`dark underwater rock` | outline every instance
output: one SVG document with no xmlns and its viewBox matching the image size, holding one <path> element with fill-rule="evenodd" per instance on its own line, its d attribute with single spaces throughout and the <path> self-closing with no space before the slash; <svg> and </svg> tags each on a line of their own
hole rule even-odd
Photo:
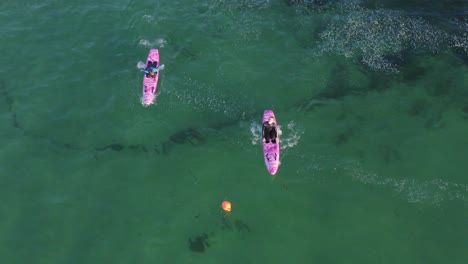
<svg viewBox="0 0 468 264">
<path fill-rule="evenodd" d="M 348 128 L 345 130 L 340 132 L 336 135 L 335 135 L 334 139 L 334 143 L 337 145 L 341 145 L 347 143 L 353 135 L 354 133 L 354 129 L 350 128 Z"/>
<path fill-rule="evenodd" d="M 408 114 L 412 116 L 416 116 L 424 114 L 428 111 L 431 105 L 430 103 L 423 99 L 415 99 L 417 100 L 413 101 L 408 111 Z"/>
<path fill-rule="evenodd" d="M 383 146 L 379 146 L 379 149 L 382 154 L 383 158 L 386 163 L 389 163 L 393 161 L 400 160 L 401 160 L 401 155 L 399 151 L 395 148 L 391 146 L 387 145 L 381 145 Z"/>
<path fill-rule="evenodd" d="M 317 7 L 321 7 L 332 3 L 337 1 L 333 0 L 286 0 L 287 5 L 292 6 L 305 6 L 310 8 Z"/>
<path fill-rule="evenodd" d="M 101 151 L 107 150 L 109 149 L 115 151 L 121 151 L 126 147 L 123 145 L 118 143 L 114 143 L 100 148 L 96 148 L 96 150 Z"/>
<path fill-rule="evenodd" d="M 189 238 L 188 240 L 189 248 L 192 252 L 202 253 L 205 252 L 206 248 L 210 247 L 210 245 L 208 241 L 208 237 L 209 238 L 207 234 L 201 234 L 203 235 L 199 235 L 192 239 L 193 238 Z"/>
</svg>

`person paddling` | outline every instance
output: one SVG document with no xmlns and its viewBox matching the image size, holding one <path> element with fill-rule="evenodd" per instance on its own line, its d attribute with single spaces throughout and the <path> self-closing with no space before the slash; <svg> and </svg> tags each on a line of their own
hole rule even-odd
<svg viewBox="0 0 468 264">
<path fill-rule="evenodd" d="M 142 68 L 140 68 L 140 71 L 145 72 L 147 75 L 147 77 L 152 77 L 154 78 L 156 74 L 159 70 L 163 70 L 164 69 L 164 65 L 162 65 L 155 67 L 153 66 L 156 66 L 156 63 L 149 63 L 148 67 L 146 69 Z"/>
<path fill-rule="evenodd" d="M 270 139 L 272 144 L 276 144 L 277 140 L 277 126 L 273 117 L 270 117 L 267 122 L 264 122 L 262 126 L 262 132 L 263 142 L 268 143 L 270 143 Z"/>
</svg>

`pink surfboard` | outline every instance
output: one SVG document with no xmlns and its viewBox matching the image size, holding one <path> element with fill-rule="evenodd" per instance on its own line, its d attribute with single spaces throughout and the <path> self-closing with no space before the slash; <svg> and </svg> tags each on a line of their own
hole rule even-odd
<svg viewBox="0 0 468 264">
<path fill-rule="evenodd" d="M 155 75 L 155 77 L 152 77 L 148 74 L 144 74 L 143 83 L 143 93 L 142 102 L 143 106 L 147 106 L 152 104 L 155 98 L 157 90 L 158 80 L 160 72 L 160 69 Z M 146 62 L 145 66 L 146 68 L 151 65 L 154 67 L 156 67 L 160 66 L 159 57 L 159 53 L 158 49 L 151 49 L 149 52 Z"/>
<path fill-rule="evenodd" d="M 262 138 L 264 158 L 267 169 L 271 175 L 275 175 L 278 170 L 280 163 L 280 146 L 279 131 L 276 132 L 278 133 L 276 143 L 264 143 Z M 274 112 L 271 110 L 265 110 L 263 116 L 263 122 L 267 122 L 270 117 L 273 117 L 274 119 L 275 124 L 278 125 Z"/>
</svg>

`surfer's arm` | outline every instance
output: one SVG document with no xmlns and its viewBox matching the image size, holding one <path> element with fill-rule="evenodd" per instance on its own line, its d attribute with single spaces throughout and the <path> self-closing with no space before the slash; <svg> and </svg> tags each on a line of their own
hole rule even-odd
<svg viewBox="0 0 468 264">
<path fill-rule="evenodd" d="M 153 66 L 152 69 L 156 72 L 160 70 L 163 70 L 164 69 L 164 65 L 165 64 L 161 65 L 155 68 Z"/>
<path fill-rule="evenodd" d="M 266 124 L 262 123 L 262 141 L 265 142 L 266 142 L 265 135 L 265 125 Z"/>
<path fill-rule="evenodd" d="M 143 68 L 140 68 L 140 72 L 141 71 L 145 73 L 149 73 L 149 71 Z"/>
<path fill-rule="evenodd" d="M 262 141 L 265 142 L 266 141 L 265 136 L 265 123 L 262 123 Z"/>
</svg>

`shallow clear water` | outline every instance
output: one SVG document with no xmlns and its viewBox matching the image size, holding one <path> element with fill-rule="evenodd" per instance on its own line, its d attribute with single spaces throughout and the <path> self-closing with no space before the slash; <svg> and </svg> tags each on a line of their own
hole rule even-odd
<svg viewBox="0 0 468 264">
<path fill-rule="evenodd" d="M 399 263 L 466 263 L 468 259 L 468 185 L 466 157 L 468 153 L 468 42 L 465 1 L 286 1 L 274 0 L 204 1 L 96 1 L 25 0 L 0 2 L 0 134 L 0 259 L 2 263 Z M 267 174 L 259 144 L 262 113 L 266 109 L 274 109 L 282 130 L 281 167 L 275 178 Z M 142 75 L 136 65 L 145 59 L 150 48 L 158 48 L 165 68 L 161 75 L 156 103 L 147 109 L 140 105 Z M 226 198 L 233 203 L 233 212 L 227 216 L 221 212 L 220 203 Z"/>
</svg>

